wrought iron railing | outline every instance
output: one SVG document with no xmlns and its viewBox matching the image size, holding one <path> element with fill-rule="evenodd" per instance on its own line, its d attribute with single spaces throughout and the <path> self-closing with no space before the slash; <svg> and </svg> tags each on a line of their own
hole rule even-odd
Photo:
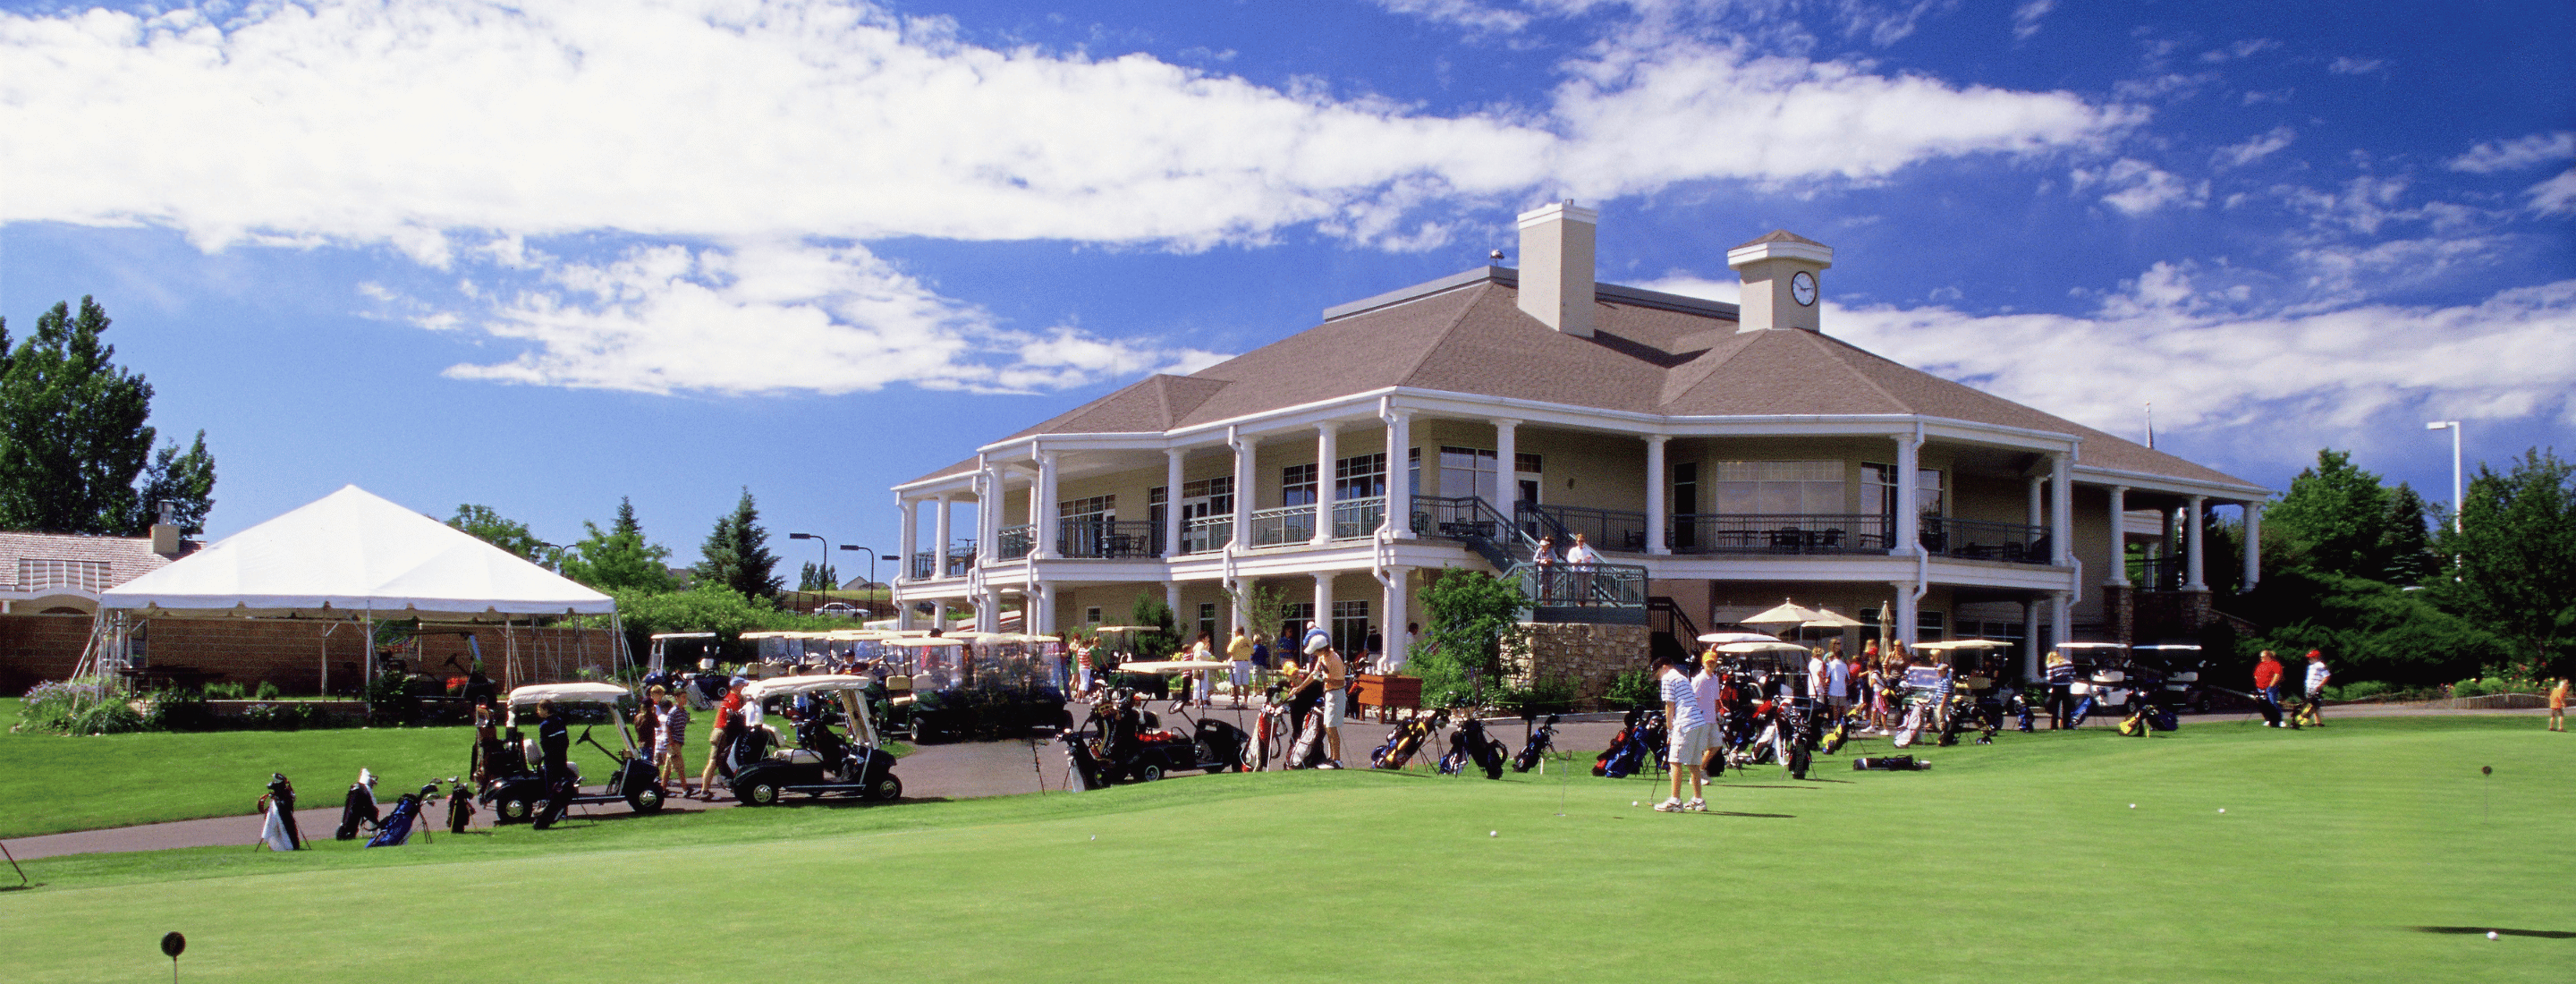
<svg viewBox="0 0 2576 984">
<path fill-rule="evenodd" d="M 2187 580 L 2186 557 L 2179 555 L 2158 558 L 2152 557 L 2133 557 L 2128 562 L 2128 574 L 2132 584 L 2140 590 L 2155 591 L 2180 591 Z"/>
<path fill-rule="evenodd" d="M 1675 553 L 1700 554 L 1884 554 L 1893 544 L 1893 525 L 1887 516 L 1872 514 L 1677 514 L 1666 537 Z"/>
<path fill-rule="evenodd" d="M 1923 518 L 1919 534 L 1925 551 L 1940 556 L 2049 565 L 2054 560 L 2045 527 L 1928 516 Z"/>
<path fill-rule="evenodd" d="M 1185 555 L 1216 552 L 1222 549 L 1231 537 L 1233 521 L 1231 515 L 1223 515 L 1184 520 L 1180 553 Z"/>
<path fill-rule="evenodd" d="M 1314 535 L 1316 506 L 1312 503 L 1257 511 L 1252 514 L 1250 547 L 1267 547 L 1306 543 L 1311 541 Z"/>
<path fill-rule="evenodd" d="M 1160 537 L 1157 524 L 1147 521 L 1121 521 L 1104 518 L 1079 518 L 1059 520 L 1057 554 L 1066 558 L 1092 559 L 1136 558 L 1157 556 Z"/>
<path fill-rule="evenodd" d="M 940 560 L 939 555 L 925 551 L 912 554 L 910 565 L 912 578 L 925 580 L 937 577 L 963 577 L 974 562 L 974 551 L 969 547 L 960 547 L 947 552 L 945 556 L 945 569 L 936 573 Z"/>
<path fill-rule="evenodd" d="M 1597 564 L 1578 567 L 1561 564 L 1543 566 L 1531 563 L 1515 564 L 1509 575 L 1520 580 L 1524 592 L 1540 608 L 1583 607 L 1642 608 L 1647 604 L 1647 568 L 1637 565 Z"/>
<path fill-rule="evenodd" d="M 1561 548 L 1570 544 L 1575 534 L 1583 534 L 1588 544 L 1599 550 L 1635 553 L 1647 552 L 1646 513 L 1588 507 L 1519 503 L 1517 512 L 1524 534 L 1530 536 L 1553 535 Z"/>
<path fill-rule="evenodd" d="M 1386 497 L 1371 497 L 1337 501 L 1333 503 L 1333 521 L 1332 538 L 1337 539 L 1357 539 L 1373 535 L 1385 523 Z"/>
<path fill-rule="evenodd" d="M 1024 559 L 1032 551 L 1034 543 L 1034 527 L 1026 524 L 1004 527 L 999 530 L 997 540 L 997 556 L 1003 560 Z"/>
</svg>

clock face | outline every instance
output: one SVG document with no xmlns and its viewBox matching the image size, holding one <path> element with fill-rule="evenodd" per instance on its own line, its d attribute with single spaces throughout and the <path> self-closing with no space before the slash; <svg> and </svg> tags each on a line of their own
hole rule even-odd
<svg viewBox="0 0 2576 984">
<path fill-rule="evenodd" d="M 1790 284 L 1793 297 L 1800 306 L 1812 306 L 1817 296 L 1817 286 L 1815 278 L 1809 272 L 1801 271 L 1793 276 Z"/>
</svg>

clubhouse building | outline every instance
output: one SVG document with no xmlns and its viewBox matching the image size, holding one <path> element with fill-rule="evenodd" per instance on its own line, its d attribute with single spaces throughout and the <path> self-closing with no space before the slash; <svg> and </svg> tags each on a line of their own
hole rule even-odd
<svg viewBox="0 0 2576 984">
<path fill-rule="evenodd" d="M 2247 540 L 2258 537 L 2263 487 L 1870 354 L 1829 335 L 1819 316 L 1832 249 L 1781 230 L 1727 252 L 1744 285 L 1740 306 L 1595 282 L 1596 213 L 1566 201 L 1520 215 L 1520 268 L 1488 266 L 1328 309 L 1318 325 L 1195 374 L 1154 376 L 979 448 L 959 463 L 896 486 L 906 559 L 892 588 L 909 625 L 922 601 L 996 629 L 1007 610 L 1030 632 L 1124 622 L 1138 592 L 1160 592 L 1186 631 L 1226 636 L 1243 617 L 1232 600 L 1253 586 L 1291 598 L 1285 624 L 1249 627 L 1279 634 L 1321 620 L 1351 650 L 1375 627 L 1392 640 L 1421 615 L 1420 591 L 1444 569 L 1481 569 L 1520 578 L 1540 605 L 1531 618 L 1545 639 L 1604 641 L 1642 656 L 1788 600 L 1858 618 L 1853 634 L 1919 641 L 1975 637 L 2011 640 L 2031 668 L 2043 644 L 2077 638 L 2146 642 L 2187 635 L 2210 619 L 2202 531 L 2214 507 L 2241 506 Z M 1582 576 L 1540 576 L 1532 551 L 1543 535 L 1561 550 L 1580 534 L 1604 559 Z"/>
</svg>

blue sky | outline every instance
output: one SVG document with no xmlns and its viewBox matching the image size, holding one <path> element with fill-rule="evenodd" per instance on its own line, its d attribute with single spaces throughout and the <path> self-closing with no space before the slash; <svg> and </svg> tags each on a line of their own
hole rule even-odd
<svg viewBox="0 0 2576 984">
<path fill-rule="evenodd" d="M 756 492 L 790 562 L 814 555 L 790 530 L 883 547 L 895 541 L 889 486 L 1150 371 L 1185 371 L 1309 327 L 1323 307 L 1479 265 L 1527 206 L 1565 196 L 1600 207 L 1603 279 L 1732 299 L 1723 249 L 1782 226 L 1836 247 L 1825 330 L 1893 358 L 2131 437 L 2154 402 L 2160 446 L 2277 488 L 2327 444 L 2446 498 L 2448 441 L 2422 421 L 2465 419 L 2470 460 L 2502 461 L 2535 444 L 2576 452 L 2576 9 L 2565 4 L 2309 5 L 1426 0 L 1277 3 L 761 3 L 744 0 L 328 1 L 132 7 L 5 3 L 0 29 L 0 310 L 21 333 L 51 303 L 93 293 L 118 321 L 110 339 L 158 388 L 154 423 L 170 434 L 205 428 L 222 472 L 210 532 L 230 533 L 352 482 L 434 514 L 482 502 L 563 543 L 632 495 L 649 534 L 687 556 L 744 485 Z"/>
</svg>

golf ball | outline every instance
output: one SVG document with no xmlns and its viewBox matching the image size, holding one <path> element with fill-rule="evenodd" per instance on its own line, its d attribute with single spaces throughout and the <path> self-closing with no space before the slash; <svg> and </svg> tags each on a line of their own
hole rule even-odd
<svg viewBox="0 0 2576 984">
<path fill-rule="evenodd" d="M 1640 805 L 1640 801 L 1632 801 L 1632 807 Z"/>
<path fill-rule="evenodd" d="M 1498 831 L 1489 831 L 1489 837 L 1498 837 Z"/>
<path fill-rule="evenodd" d="M 2217 811 L 2218 813 L 2223 814 L 2227 812 L 2225 808 L 2219 808 Z"/>
<path fill-rule="evenodd" d="M 2128 808 L 2132 809 L 2136 809 L 2136 804 L 2133 803 L 2128 805 Z"/>
<path fill-rule="evenodd" d="M 2490 931 L 2486 933 L 2486 938 L 2492 941 L 2499 940 L 2500 936 L 2498 932 L 2494 931 Z"/>
</svg>

